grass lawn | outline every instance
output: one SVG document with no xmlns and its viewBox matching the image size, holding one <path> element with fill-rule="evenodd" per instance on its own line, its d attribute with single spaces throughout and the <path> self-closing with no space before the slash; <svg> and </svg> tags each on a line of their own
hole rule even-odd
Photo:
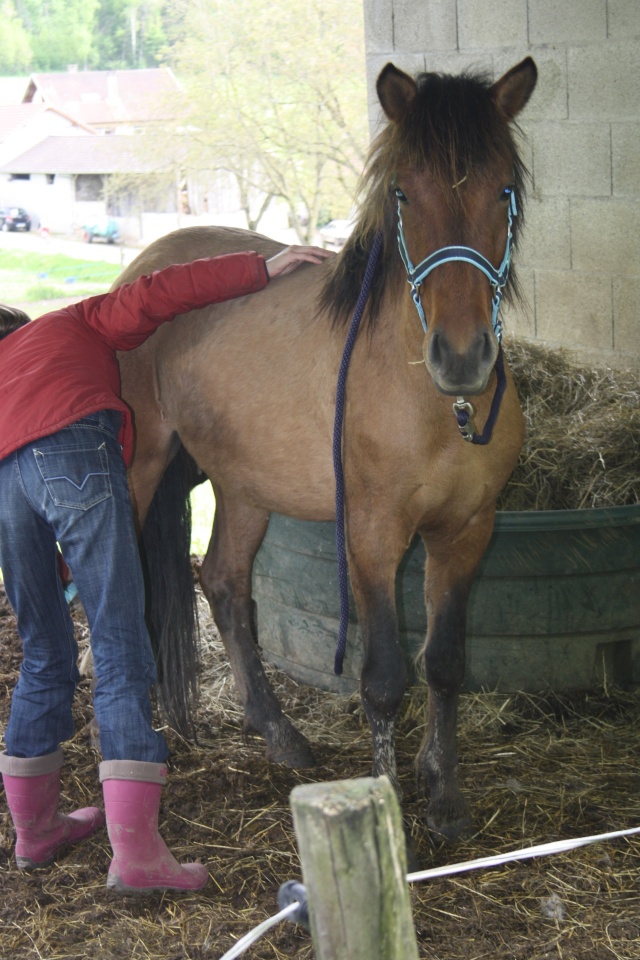
<svg viewBox="0 0 640 960">
<path fill-rule="evenodd" d="M 33 319 L 59 306 L 90 296 L 106 292 L 121 270 L 119 265 L 98 261 L 83 261 L 61 254 L 49 254 L 2 249 L 0 253 L 0 287 L 2 301 L 23 308 Z"/>
</svg>

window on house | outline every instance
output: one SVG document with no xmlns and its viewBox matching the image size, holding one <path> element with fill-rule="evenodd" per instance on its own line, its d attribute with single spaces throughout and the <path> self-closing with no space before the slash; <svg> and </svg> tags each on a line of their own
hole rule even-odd
<svg viewBox="0 0 640 960">
<path fill-rule="evenodd" d="M 95 201 L 102 200 L 104 195 L 104 185 L 102 175 L 78 174 L 75 180 L 75 199 L 78 201 Z"/>
<path fill-rule="evenodd" d="M 46 183 L 49 185 L 53 185 L 55 181 L 55 174 L 46 174 Z"/>
</svg>

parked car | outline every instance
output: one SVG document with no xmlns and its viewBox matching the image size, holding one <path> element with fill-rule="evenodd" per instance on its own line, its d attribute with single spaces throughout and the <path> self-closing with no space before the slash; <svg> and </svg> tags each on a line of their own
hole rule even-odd
<svg viewBox="0 0 640 960">
<path fill-rule="evenodd" d="M 22 230 L 30 232 L 32 223 L 31 218 L 25 209 L 17 207 L 4 207 L 0 209 L 0 229 L 5 232 Z"/>
<path fill-rule="evenodd" d="M 120 241 L 119 226 L 115 220 L 111 218 L 103 218 L 93 223 L 84 225 L 83 228 L 84 238 L 89 244 L 95 240 L 100 240 L 111 244 Z"/>
<path fill-rule="evenodd" d="M 353 221 L 345 219 L 337 219 L 329 222 L 319 230 L 319 235 L 323 246 L 327 249 L 340 250 L 352 232 L 354 227 Z"/>
</svg>

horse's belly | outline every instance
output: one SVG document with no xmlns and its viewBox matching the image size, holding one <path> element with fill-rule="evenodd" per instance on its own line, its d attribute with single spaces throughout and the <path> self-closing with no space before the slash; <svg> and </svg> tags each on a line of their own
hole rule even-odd
<svg viewBox="0 0 640 960">
<path fill-rule="evenodd" d="M 225 364 L 223 356 L 213 369 L 209 368 L 207 381 L 199 375 L 197 396 L 189 388 L 180 390 L 171 406 L 171 418 L 184 445 L 210 479 L 228 493 L 268 510 L 306 519 L 323 520 L 333 519 L 335 491 L 332 454 L 332 411 L 321 387 L 315 389 L 310 379 L 293 381 L 290 375 L 270 376 L 268 381 L 258 372 L 244 371 L 239 375 L 228 374 L 236 368 Z"/>
</svg>

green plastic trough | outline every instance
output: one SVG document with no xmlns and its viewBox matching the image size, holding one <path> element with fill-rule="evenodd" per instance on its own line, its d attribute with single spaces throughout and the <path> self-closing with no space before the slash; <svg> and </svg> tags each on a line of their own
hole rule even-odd
<svg viewBox="0 0 640 960">
<path fill-rule="evenodd" d="M 528 691 L 586 689 L 603 682 L 619 685 L 640 684 L 640 504 L 606 509 L 499 513 L 494 534 L 473 587 L 468 610 L 466 690 Z M 260 642 L 264 658 L 294 679 L 320 689 L 348 693 L 358 688 L 363 647 L 352 601 L 346 660 L 342 677 L 334 676 L 333 665 L 339 618 L 335 524 L 304 522 L 274 514 L 254 565 L 254 586 Z M 413 678 L 413 662 L 424 643 L 426 620 L 423 597 L 424 547 L 417 537 L 400 566 L 396 584 L 402 649 Z"/>
</svg>

